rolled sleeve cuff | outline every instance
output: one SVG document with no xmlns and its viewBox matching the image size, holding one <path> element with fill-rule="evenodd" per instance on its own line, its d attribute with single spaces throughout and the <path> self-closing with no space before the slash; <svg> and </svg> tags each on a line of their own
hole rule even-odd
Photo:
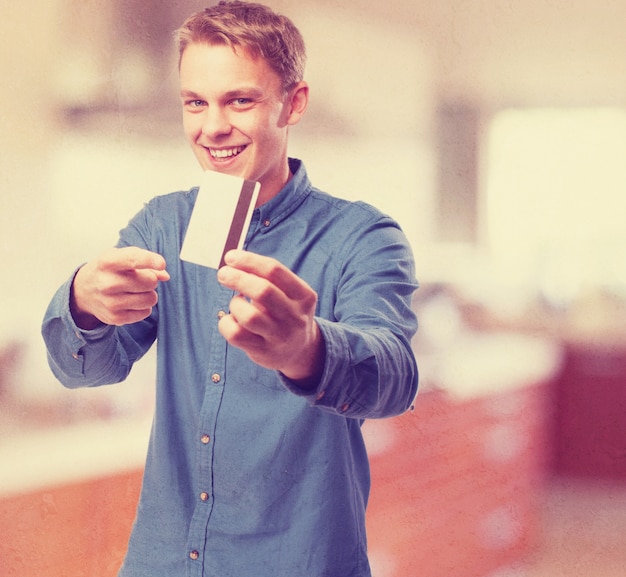
<svg viewBox="0 0 626 577">
<path fill-rule="evenodd" d="M 352 405 L 348 392 L 350 388 L 348 382 L 350 371 L 350 348 L 346 336 L 342 331 L 337 329 L 337 324 L 323 318 L 315 317 L 323 336 L 325 345 L 325 364 L 320 381 L 316 387 L 303 389 L 297 382 L 290 379 L 281 373 L 278 373 L 282 383 L 292 393 L 306 399 L 310 405 L 339 414 L 344 414 L 348 413 Z"/>
<path fill-rule="evenodd" d="M 106 340 L 116 328 L 105 324 L 92 330 L 84 330 L 77 326 L 70 311 L 70 295 L 72 283 L 78 268 L 74 273 L 59 289 L 53 298 L 46 313 L 43 326 L 43 334 L 48 350 L 48 356 L 53 372 L 62 380 L 62 374 L 66 375 L 73 379 L 82 379 L 84 372 L 84 353 L 86 345 Z"/>
</svg>

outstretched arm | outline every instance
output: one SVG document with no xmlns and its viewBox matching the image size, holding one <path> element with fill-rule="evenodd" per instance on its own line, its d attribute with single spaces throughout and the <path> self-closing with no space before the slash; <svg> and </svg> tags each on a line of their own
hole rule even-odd
<svg viewBox="0 0 626 577">
<path fill-rule="evenodd" d="M 169 278 L 163 257 L 155 253 L 136 247 L 108 250 L 100 257 L 80 268 L 56 293 L 47 310 L 42 327 L 42 334 L 48 350 L 48 360 L 53 373 L 66 387 L 98 386 L 122 381 L 126 378 L 135 360 L 148 350 L 157 334 L 152 312 L 157 300 L 156 290 L 158 283 Z M 129 331 L 119 326 L 142 321 L 141 330 Z"/>
</svg>

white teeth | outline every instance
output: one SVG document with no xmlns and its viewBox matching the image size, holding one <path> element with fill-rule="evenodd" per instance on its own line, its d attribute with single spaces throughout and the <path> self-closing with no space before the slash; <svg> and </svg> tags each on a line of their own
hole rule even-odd
<svg viewBox="0 0 626 577">
<path fill-rule="evenodd" d="M 244 150 L 245 146 L 234 147 L 236 148 L 224 149 L 209 149 L 210 154 L 214 158 L 221 158 L 219 159 L 225 158 L 232 157 L 237 155 Z"/>
</svg>

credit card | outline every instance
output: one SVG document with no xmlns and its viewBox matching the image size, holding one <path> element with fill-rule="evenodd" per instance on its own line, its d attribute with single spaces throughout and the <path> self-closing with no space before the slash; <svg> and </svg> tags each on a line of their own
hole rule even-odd
<svg viewBox="0 0 626 577">
<path fill-rule="evenodd" d="M 260 183 L 213 171 L 205 171 L 201 183 L 180 254 L 180 259 L 211 268 L 217 269 L 224 265 L 224 254 L 232 249 L 243 247 L 260 189 Z"/>
</svg>

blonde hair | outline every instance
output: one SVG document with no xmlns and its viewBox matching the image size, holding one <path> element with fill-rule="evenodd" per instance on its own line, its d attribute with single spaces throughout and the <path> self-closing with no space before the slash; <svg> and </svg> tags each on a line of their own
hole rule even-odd
<svg viewBox="0 0 626 577">
<path fill-rule="evenodd" d="M 179 52 L 179 65 L 183 54 L 188 45 L 196 43 L 203 43 L 211 45 L 226 45 L 233 48 L 240 47 L 246 50 L 253 58 L 260 57 L 264 58 L 281 79 L 285 93 L 303 79 L 306 56 L 306 51 L 304 41 L 299 31 L 287 17 L 276 13 L 266 6 L 257 3 L 245 2 L 238 0 L 228 1 L 222 0 L 216 5 L 191 15 L 175 33 L 175 37 Z"/>
</svg>

